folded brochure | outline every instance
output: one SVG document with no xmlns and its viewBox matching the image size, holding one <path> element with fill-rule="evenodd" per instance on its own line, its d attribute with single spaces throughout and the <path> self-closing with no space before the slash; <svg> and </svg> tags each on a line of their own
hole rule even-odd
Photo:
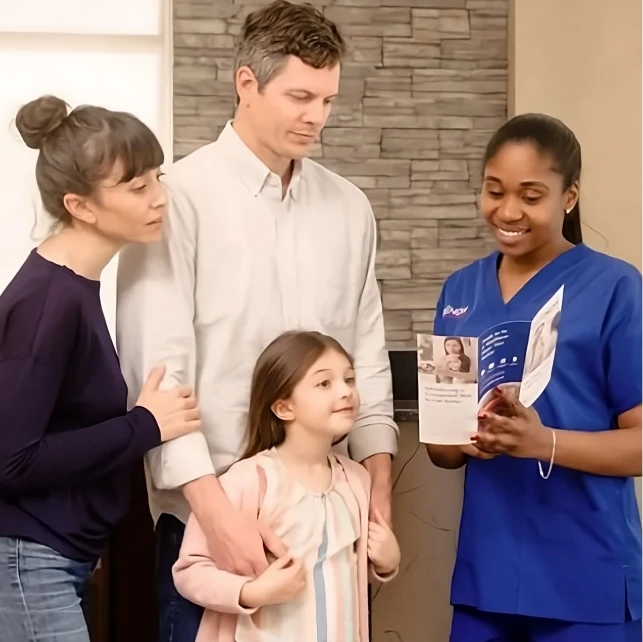
<svg viewBox="0 0 643 642">
<path fill-rule="evenodd" d="M 449 445 L 462 445 L 470 443 L 470 437 L 478 428 L 477 415 L 491 402 L 494 388 L 515 388 L 523 405 L 530 407 L 543 392 L 550 381 L 555 354 L 563 299 L 563 285 L 539 311 L 531 321 L 510 321 L 492 326 L 480 337 L 421 335 L 417 337 L 420 442 Z"/>
</svg>

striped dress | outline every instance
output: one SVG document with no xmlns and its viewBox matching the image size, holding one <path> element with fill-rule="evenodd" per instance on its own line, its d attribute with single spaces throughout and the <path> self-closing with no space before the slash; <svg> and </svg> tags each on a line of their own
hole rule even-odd
<svg viewBox="0 0 643 642">
<path fill-rule="evenodd" d="M 235 642 L 367 642 L 360 640 L 356 544 L 360 534 L 359 507 L 340 462 L 331 455 L 331 483 L 325 492 L 314 492 L 304 486 L 293 476 L 275 451 L 271 450 L 256 456 L 256 464 L 265 472 L 266 488 L 259 516 L 268 523 L 294 557 L 303 561 L 308 574 L 307 586 L 300 596 L 289 603 L 264 607 L 252 615 L 240 615 L 237 624 Z"/>
</svg>

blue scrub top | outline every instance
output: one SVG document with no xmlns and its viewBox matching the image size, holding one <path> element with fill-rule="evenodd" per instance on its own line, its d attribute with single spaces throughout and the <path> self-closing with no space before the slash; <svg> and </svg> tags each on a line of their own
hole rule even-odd
<svg viewBox="0 0 643 642">
<path fill-rule="evenodd" d="M 593 623 L 616 623 L 641 618 L 641 524 L 633 479 L 597 476 L 555 466 L 548 481 L 540 478 L 537 461 L 501 456 L 489 461 L 470 459 L 466 465 L 465 490 L 457 556 L 452 585 L 452 604 L 472 606 L 485 611 Z M 629 264 L 579 245 L 559 256 L 535 275 L 509 302 L 504 304 L 497 277 L 498 252 L 486 257 L 449 276 L 444 286 L 436 309 L 435 335 L 480 336 L 492 325 L 507 321 L 529 321 L 561 286 L 565 287 L 552 379 L 535 406 L 544 425 L 559 429 L 598 431 L 616 427 L 618 415 L 642 403 L 642 282 L 640 273 Z"/>
</svg>

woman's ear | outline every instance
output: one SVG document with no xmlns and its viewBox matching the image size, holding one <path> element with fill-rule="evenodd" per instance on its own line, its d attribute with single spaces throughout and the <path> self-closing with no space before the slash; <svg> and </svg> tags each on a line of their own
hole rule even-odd
<svg viewBox="0 0 643 642">
<path fill-rule="evenodd" d="M 290 421 L 294 420 L 294 414 L 291 407 L 290 403 L 284 400 L 279 400 L 273 404 L 272 403 L 271 409 L 274 415 L 283 422 Z"/>
<path fill-rule="evenodd" d="M 564 209 L 566 213 L 571 212 L 578 202 L 580 193 L 580 186 L 578 182 L 574 182 L 567 190 L 564 195 Z"/>
<path fill-rule="evenodd" d="M 79 220 L 87 224 L 92 225 L 96 224 L 96 216 L 87 197 L 69 193 L 64 195 L 63 199 L 63 203 L 66 209 L 72 218 Z"/>
</svg>

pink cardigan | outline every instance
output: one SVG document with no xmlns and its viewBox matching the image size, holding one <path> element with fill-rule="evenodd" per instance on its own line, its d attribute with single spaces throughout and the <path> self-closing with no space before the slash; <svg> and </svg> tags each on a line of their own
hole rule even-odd
<svg viewBox="0 0 643 642">
<path fill-rule="evenodd" d="M 235 642 L 237 618 L 239 614 L 251 615 L 257 610 L 244 608 L 238 604 L 242 586 L 251 579 L 218 569 L 210 556 L 205 536 L 193 514 L 187 524 L 179 558 L 172 569 L 177 591 L 187 599 L 206 608 L 195 642 Z M 370 494 L 370 476 L 364 467 L 341 455 L 337 456 L 359 505 L 361 534 L 357 543 L 358 592 L 360 605 L 359 620 L 360 642 L 368 642 L 368 599 L 367 590 L 370 570 L 372 577 L 382 582 L 391 580 L 398 572 L 382 577 L 378 576 L 370 569 L 367 554 L 368 517 Z M 239 462 L 219 479 L 231 503 L 256 519 L 265 489 L 262 484 L 254 457 Z"/>
</svg>

